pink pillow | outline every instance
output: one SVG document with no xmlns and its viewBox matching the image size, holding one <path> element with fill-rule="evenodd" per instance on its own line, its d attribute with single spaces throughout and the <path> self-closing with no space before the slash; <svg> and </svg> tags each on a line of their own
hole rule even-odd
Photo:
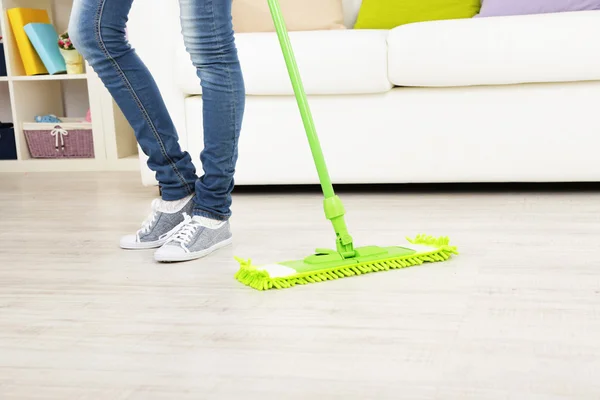
<svg viewBox="0 0 600 400">
<path fill-rule="evenodd" d="M 505 16 L 518 15 L 539 14 L 577 11 L 600 10 L 600 0 L 483 0 L 480 12 L 476 17 L 482 17 Z"/>
</svg>

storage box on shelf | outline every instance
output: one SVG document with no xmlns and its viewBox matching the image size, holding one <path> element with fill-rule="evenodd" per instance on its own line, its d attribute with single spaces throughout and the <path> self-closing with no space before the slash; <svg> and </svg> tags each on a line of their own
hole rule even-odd
<svg viewBox="0 0 600 400">
<path fill-rule="evenodd" d="M 28 8 L 41 9 L 47 12 L 50 22 L 58 33 L 66 32 L 74 0 L 0 0 L 0 34 L 3 38 L 6 72 L 5 76 L 0 76 L 0 122 L 14 122 L 14 132 L 16 160 L 1 160 L 0 172 L 53 171 L 139 170 L 139 162 L 134 134 L 130 126 L 93 70 L 86 64 L 82 74 L 51 74 L 27 75 L 7 13 L 9 8 Z M 50 114 L 66 117 L 65 124 L 48 125 L 33 123 L 35 116 Z M 89 111 L 93 122 L 73 126 L 71 118 L 83 120 Z"/>
<path fill-rule="evenodd" d="M 0 123 L 0 160 L 16 160 L 17 158 L 16 145 L 13 126 L 11 123 Z"/>
<path fill-rule="evenodd" d="M 8 91 L 8 81 L 0 81 L 0 160 L 17 160 L 17 155 L 14 131 L 12 121 L 12 114 L 9 89 Z"/>
<path fill-rule="evenodd" d="M 94 151 L 93 138 L 91 124 L 81 119 L 72 119 L 62 118 L 60 123 L 23 123 L 23 130 L 26 139 L 29 151 L 32 158 L 94 158 Z"/>
<path fill-rule="evenodd" d="M 7 75 L 4 46 L 2 39 L 2 35 L 0 33 L 0 79 L 6 77 Z"/>
</svg>

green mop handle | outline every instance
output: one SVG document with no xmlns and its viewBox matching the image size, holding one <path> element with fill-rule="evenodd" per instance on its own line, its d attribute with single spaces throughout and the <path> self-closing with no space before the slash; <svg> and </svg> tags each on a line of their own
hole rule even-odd
<svg viewBox="0 0 600 400">
<path fill-rule="evenodd" d="M 332 223 L 337 236 L 337 250 L 344 257 L 351 257 L 355 255 L 353 248 L 352 239 L 348 232 L 344 218 L 345 211 L 341 201 L 334 191 L 315 126 L 297 64 L 285 23 L 278 0 L 268 0 L 268 3 L 279 41 L 293 88 L 309 143 L 325 199 L 324 204 L 326 216 Z"/>
</svg>

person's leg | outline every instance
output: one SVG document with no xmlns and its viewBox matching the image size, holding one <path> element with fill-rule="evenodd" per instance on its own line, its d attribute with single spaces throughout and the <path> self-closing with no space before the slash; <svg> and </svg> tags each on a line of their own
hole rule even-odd
<svg viewBox="0 0 600 400">
<path fill-rule="evenodd" d="M 238 143 L 245 104 L 245 86 L 234 40 L 231 12 L 231 0 L 180 0 L 181 20 L 185 44 L 202 85 L 204 132 L 204 148 L 200 156 L 205 174 L 197 181 L 194 203 L 194 217 L 155 253 L 156 260 L 169 262 L 190 260 L 202 257 L 221 247 L 228 245 L 232 237 L 228 221 L 231 214 L 231 194 L 234 184 L 234 175 L 238 154 Z"/>
<path fill-rule="evenodd" d="M 69 34 L 75 46 L 94 69 L 118 105 L 133 128 L 140 147 L 149 158 L 148 165 L 156 174 L 164 200 L 178 200 L 194 193 L 197 176 L 190 155 L 182 150 L 178 142 L 178 135 L 153 77 L 126 39 L 125 29 L 128 16 L 133 0 L 75 0 L 69 26 Z"/>
<path fill-rule="evenodd" d="M 196 183 L 195 207 L 194 214 L 218 220 L 227 220 L 231 214 L 231 194 L 234 184 L 234 175 L 238 154 L 238 143 L 245 106 L 245 86 L 235 43 L 232 22 L 230 0 L 179 0 L 181 11 L 181 22 L 185 46 L 195 67 L 202 86 L 204 137 L 204 148 L 201 154 L 201 158 L 204 174 Z"/>
<path fill-rule="evenodd" d="M 107 88 L 133 128 L 140 147 L 149 158 L 148 165 L 154 172 L 162 190 L 162 200 L 154 201 L 152 213 L 136 234 L 124 237 L 121 241 L 121 246 L 125 248 L 151 248 L 160 247 L 184 223 L 185 213 L 191 213 L 193 209 L 192 198 L 194 194 L 197 175 L 190 156 L 180 148 L 176 131 L 154 80 L 149 71 L 126 40 L 125 29 L 128 14 L 133 0 L 75 0 L 69 27 L 69 34 L 75 46 L 89 63 Z"/>
</svg>

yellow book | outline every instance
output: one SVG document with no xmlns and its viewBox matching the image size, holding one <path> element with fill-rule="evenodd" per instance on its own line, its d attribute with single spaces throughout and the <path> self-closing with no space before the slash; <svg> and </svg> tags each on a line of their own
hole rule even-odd
<svg viewBox="0 0 600 400">
<path fill-rule="evenodd" d="M 47 11 L 43 9 L 19 8 L 12 8 L 7 10 L 8 17 L 17 46 L 25 69 L 26 75 L 30 76 L 34 75 L 47 74 L 48 72 L 43 63 L 29 39 L 23 27 L 30 23 L 51 23 Z"/>
</svg>

